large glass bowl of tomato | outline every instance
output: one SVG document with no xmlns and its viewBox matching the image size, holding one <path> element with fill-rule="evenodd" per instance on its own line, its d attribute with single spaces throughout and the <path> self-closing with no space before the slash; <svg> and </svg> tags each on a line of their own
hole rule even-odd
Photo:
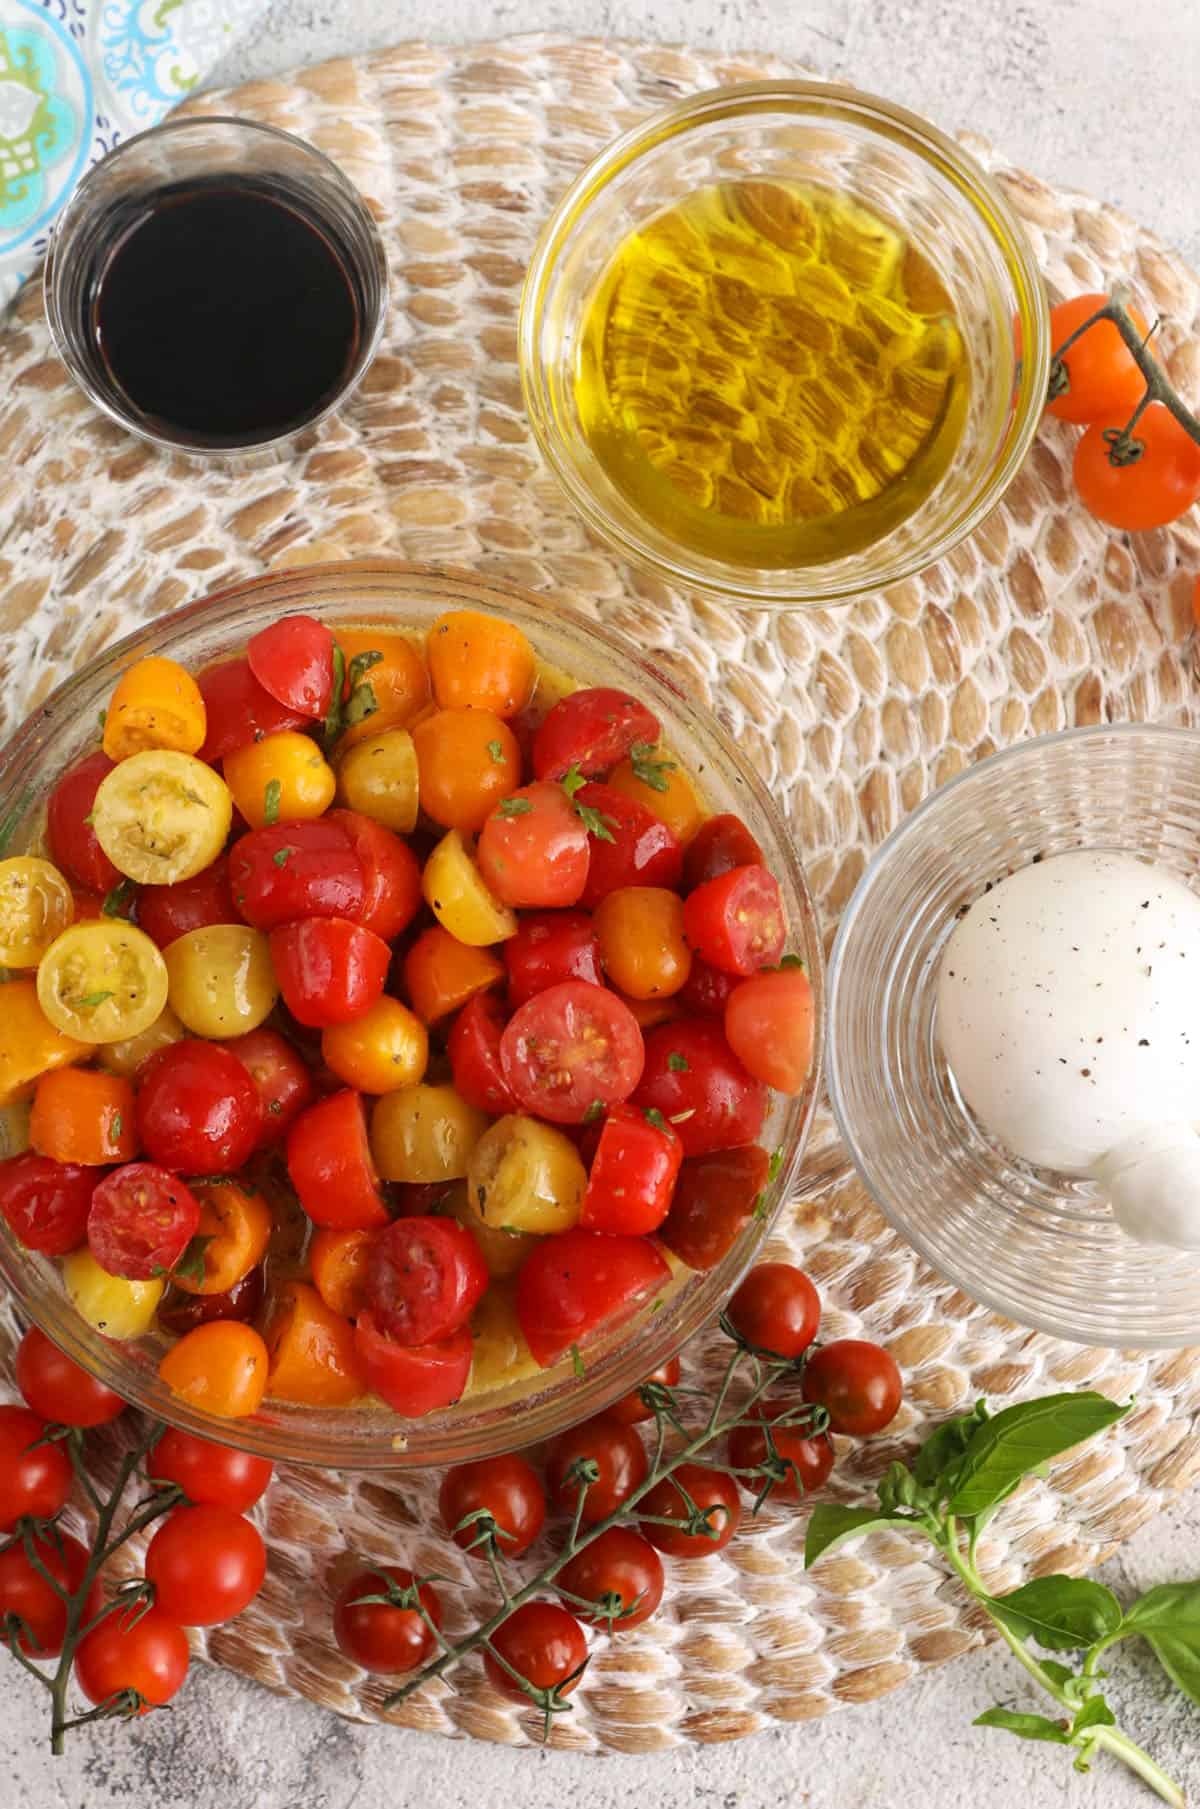
<svg viewBox="0 0 1200 1809">
<path fill-rule="evenodd" d="M 0 755 L 0 1268 L 22 1311 L 83 1367 L 142 1409 L 188 1431 L 284 1461 L 366 1469 L 459 1462 L 551 1436 L 630 1392 L 719 1310 L 760 1247 L 800 1171 L 819 1086 L 824 983 L 820 932 L 793 840 L 765 787 L 711 715 L 628 643 L 546 598 L 467 573 L 374 561 L 301 569 L 246 582 L 162 619 L 107 652 L 49 698 Z"/>
</svg>

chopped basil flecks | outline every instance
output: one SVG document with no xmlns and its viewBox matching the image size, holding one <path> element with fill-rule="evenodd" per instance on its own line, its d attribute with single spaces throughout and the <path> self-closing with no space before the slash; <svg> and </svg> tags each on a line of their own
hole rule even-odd
<svg viewBox="0 0 1200 1809">
<path fill-rule="evenodd" d="M 498 814 L 503 818 L 511 818 L 530 813 L 533 807 L 530 799 L 513 796 L 502 800 L 498 807 Z"/>
<path fill-rule="evenodd" d="M 635 741 L 630 750 L 630 764 L 635 777 L 655 791 L 664 792 L 669 788 L 668 774 L 677 769 L 677 763 L 659 755 L 659 750 L 650 743 Z"/>
<path fill-rule="evenodd" d="M 685 1057 L 677 1051 L 671 1051 L 668 1056 L 667 1068 L 674 1072 L 685 1073 L 690 1071 L 690 1065 Z"/>
<path fill-rule="evenodd" d="M 278 824 L 282 797 L 282 789 L 281 782 L 277 779 L 272 779 L 266 785 L 264 795 L 264 825 L 271 826 Z"/>
</svg>

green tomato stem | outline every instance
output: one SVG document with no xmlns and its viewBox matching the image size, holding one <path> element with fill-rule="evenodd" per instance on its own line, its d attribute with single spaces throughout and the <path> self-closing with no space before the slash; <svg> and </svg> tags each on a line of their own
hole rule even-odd
<svg viewBox="0 0 1200 1809">
<path fill-rule="evenodd" d="M 1118 465 L 1131 462 L 1128 454 L 1137 444 L 1132 431 L 1150 401 L 1159 401 L 1195 443 L 1200 444 L 1200 422 L 1179 396 L 1160 365 L 1148 350 L 1147 341 L 1139 331 L 1127 308 L 1125 292 L 1119 289 L 1104 306 L 1082 323 L 1058 346 L 1053 348 L 1051 391 L 1053 396 L 1054 373 L 1061 368 L 1062 355 L 1092 327 L 1103 320 L 1111 321 L 1146 381 L 1146 390 L 1131 419 L 1120 432 L 1110 449 L 1110 461 Z"/>
</svg>

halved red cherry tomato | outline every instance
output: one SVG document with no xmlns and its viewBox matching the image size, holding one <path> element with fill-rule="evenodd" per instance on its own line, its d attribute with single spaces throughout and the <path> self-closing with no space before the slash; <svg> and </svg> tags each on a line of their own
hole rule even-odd
<svg viewBox="0 0 1200 1809">
<path fill-rule="evenodd" d="M 577 903 L 586 883 L 589 859 L 589 832 L 561 786 L 543 780 L 523 788 L 503 799 L 484 822 L 477 848 L 478 867 L 492 892 L 501 902 L 517 909 L 567 908 Z"/>
<path fill-rule="evenodd" d="M 206 738 L 197 757 L 211 765 L 252 742 L 270 735 L 303 728 L 308 719 L 304 713 L 288 708 L 272 696 L 256 679 L 246 658 L 239 658 L 218 664 L 197 675 L 197 682 L 206 706 Z"/>
<path fill-rule="evenodd" d="M 114 764 L 103 752 L 96 752 L 69 770 L 53 789 L 47 803 L 47 841 L 54 864 L 79 886 L 106 895 L 120 882 L 122 876 L 102 849 L 90 821 L 97 790 L 103 779 L 114 770 Z"/>
<path fill-rule="evenodd" d="M 682 1145 L 670 1125 L 650 1122 L 642 1111 L 623 1103 L 612 1107 L 603 1121 L 578 1222 L 585 1230 L 628 1235 L 646 1235 L 655 1231 L 666 1217 L 682 1159 Z"/>
<path fill-rule="evenodd" d="M 241 917 L 256 928 L 268 930 L 288 922 L 312 916 L 359 919 L 366 898 L 364 869 L 343 827 L 327 818 L 278 824 L 250 831 L 235 844 L 228 861 L 232 889 Z"/>
<path fill-rule="evenodd" d="M 258 1143 L 261 1125 L 259 1094 L 244 1065 L 223 1046 L 197 1038 L 185 1038 L 159 1051 L 140 1069 L 136 1111 L 138 1133 L 145 1156 L 164 1167 L 192 1174 L 231 1174 L 244 1165 Z"/>
<path fill-rule="evenodd" d="M 777 1427 L 772 1424 L 771 1437 L 775 1454 L 787 1467 L 786 1477 L 771 1484 L 771 1496 L 783 1499 L 798 1499 L 822 1486 L 831 1472 L 835 1458 L 834 1446 L 827 1434 L 811 1435 L 796 1427 Z M 768 1453 L 766 1426 L 787 1410 L 788 1403 L 781 1401 L 760 1402 L 754 1410 L 754 1420 L 762 1423 L 742 1425 L 730 1434 L 727 1447 L 728 1462 L 737 1469 L 751 1470 L 765 1463 Z M 768 1478 L 744 1476 L 739 1478 L 742 1487 L 757 1498 Z"/>
<path fill-rule="evenodd" d="M 510 1672 L 515 1672 L 536 1690 L 553 1691 L 559 1698 L 568 1695 L 577 1685 L 589 1659 L 585 1633 L 574 1616 L 553 1602 L 531 1601 L 517 1608 L 492 1636 L 491 1649 L 484 1652 L 484 1667 L 489 1682 L 499 1693 L 524 1704 L 528 1694 Z"/>
<path fill-rule="evenodd" d="M 727 1308 L 728 1317 L 737 1332 L 751 1347 L 785 1359 L 795 1359 L 813 1343 L 820 1323 L 821 1307 L 818 1291 L 808 1276 L 795 1265 L 782 1262 L 766 1262 L 756 1265 L 737 1288 Z"/>
<path fill-rule="evenodd" d="M 560 780 L 572 767 L 591 778 L 607 772 L 622 760 L 636 743 L 656 744 L 660 736 L 660 723 L 647 706 L 627 693 L 609 686 L 579 689 L 558 701 L 550 710 L 535 737 L 532 752 L 533 771 L 538 779 Z"/>
<path fill-rule="evenodd" d="M 640 1503 L 642 1533 L 657 1549 L 673 1557 L 709 1557 L 724 1548 L 732 1538 L 740 1520 L 741 1506 L 736 1482 L 729 1475 L 696 1463 L 685 1463 L 655 1486 Z M 684 1531 L 692 1515 L 691 1503 L 706 1520 L 708 1530 Z M 656 1523 L 665 1519 L 681 1523 L 678 1527 Z"/>
<path fill-rule="evenodd" d="M 21 1652 L 36 1659 L 54 1658 L 61 1652 L 66 1636 L 67 1604 L 43 1572 L 72 1595 L 80 1590 L 89 1560 L 89 1551 L 78 1541 L 57 1528 L 47 1535 L 33 1535 L 33 1548 L 40 1569 L 35 1567 L 26 1551 L 23 1540 L 15 1540 L 0 1552 L 0 1626 L 9 1626 L 9 1615 L 24 1626 L 16 1642 Z M 81 1618 L 85 1625 L 101 1607 L 102 1591 L 98 1577 L 92 1584 Z"/>
<path fill-rule="evenodd" d="M 200 1204 L 177 1175 L 150 1163 L 128 1164 L 111 1172 L 95 1187 L 88 1220 L 88 1245 L 97 1263 L 111 1275 L 131 1280 L 148 1280 L 174 1267 L 199 1229 Z"/>
<path fill-rule="evenodd" d="M 91 1427 L 110 1422 L 124 1411 L 126 1404 L 122 1397 L 92 1376 L 63 1352 L 38 1328 L 30 1327 L 18 1347 L 15 1363 L 15 1375 L 18 1387 L 31 1409 L 50 1422 L 80 1427 Z"/>
<path fill-rule="evenodd" d="M 869 1341 L 841 1338 L 821 1347 L 810 1359 L 804 1373 L 803 1388 L 804 1399 L 827 1409 L 831 1431 L 857 1437 L 873 1435 L 885 1429 L 897 1414 L 904 1394 L 900 1370 L 889 1352 Z"/>
<path fill-rule="evenodd" d="M 727 1000 L 740 982 L 737 976 L 725 973 L 709 964 L 698 955 L 694 955 L 688 978 L 674 1000 L 686 1013 L 723 1020 Z"/>
<path fill-rule="evenodd" d="M 282 1137 L 300 1111 L 312 1102 L 315 1088 L 310 1071 L 297 1051 L 281 1034 L 266 1027 L 260 1028 L 218 1045 L 236 1058 L 246 1070 L 258 1093 L 260 1109 L 259 1148 L 268 1147 Z"/>
<path fill-rule="evenodd" d="M 327 813 L 325 822 L 337 824 L 347 835 L 364 871 L 364 900 L 355 918 L 368 930 L 389 943 L 407 929 L 421 906 L 421 866 L 411 848 L 398 835 L 372 819 L 352 810 L 336 809 Z"/>
<path fill-rule="evenodd" d="M 186 1679 L 190 1660 L 188 1641 L 182 1627 L 159 1608 L 141 1605 L 112 1612 L 81 1640 L 75 1659 L 75 1678 L 85 1697 L 98 1706 L 125 1690 L 133 1690 L 143 1699 L 143 1714 L 173 1698 Z"/>
<path fill-rule="evenodd" d="M 588 875 L 580 903 L 591 910 L 610 892 L 633 884 L 678 889 L 683 866 L 683 848 L 669 826 L 629 795 L 603 784 L 590 783 L 576 794 L 577 803 L 597 813 L 607 836 L 592 836 Z"/>
<path fill-rule="evenodd" d="M 169 1287 L 156 1309 L 156 1320 L 163 1329 L 180 1338 L 200 1326 L 220 1320 L 248 1324 L 256 1319 L 265 1295 L 265 1277 L 262 1264 L 252 1268 L 228 1290 L 211 1294 L 194 1294 L 176 1286 Z"/>
<path fill-rule="evenodd" d="M 656 1108 L 677 1131 L 686 1157 L 691 1157 L 752 1142 L 760 1132 L 766 1111 L 767 1089 L 751 1076 L 731 1050 L 720 1027 L 711 1021 L 681 1019 L 650 1030 L 645 1041 L 645 1069 L 632 1103 L 641 1108 Z"/>
<path fill-rule="evenodd" d="M 653 1408 L 643 1401 L 640 1389 L 648 1384 L 657 1384 L 669 1388 L 676 1387 L 681 1377 L 681 1365 L 678 1358 L 671 1358 L 645 1378 L 645 1382 L 613 1404 L 606 1410 L 610 1417 L 617 1419 L 626 1424 L 637 1424 L 654 1418 Z"/>
<path fill-rule="evenodd" d="M 724 1027 L 727 1042 L 750 1074 L 784 1094 L 800 1093 L 813 1065 L 814 1021 L 812 990 L 806 973 L 798 968 L 787 968 L 755 975 L 739 983 L 725 1004 Z"/>
<path fill-rule="evenodd" d="M 661 1558 L 651 1545 L 634 1529 L 618 1525 L 607 1530 L 570 1560 L 557 1577 L 556 1585 L 570 1597 L 574 1611 L 584 1622 L 610 1631 L 637 1627 L 652 1616 L 661 1602 L 665 1579 Z M 595 1605 L 589 1612 L 580 1605 L 584 1600 Z"/>
<path fill-rule="evenodd" d="M 510 1006 L 517 1008 L 541 991 L 569 980 L 584 980 L 598 986 L 604 983 L 598 944 L 590 915 L 583 910 L 530 912 L 520 919 L 517 933 L 503 944 L 503 955 L 508 973 L 508 994 Z"/>
<path fill-rule="evenodd" d="M 216 925 L 241 922 L 231 888 L 228 857 L 222 854 L 208 867 L 193 877 L 171 885 L 141 886 L 137 898 L 137 924 L 162 948 L 191 931 Z"/>
<path fill-rule="evenodd" d="M 260 1533 L 250 1520 L 228 1507 L 208 1502 L 175 1508 L 160 1525 L 150 1541 L 145 1554 L 145 1574 L 154 1588 L 156 1606 L 184 1626 L 209 1626 L 222 1624 L 242 1612 L 256 1596 L 265 1577 L 266 1549 Z"/>
<path fill-rule="evenodd" d="M 400 1219 L 389 1225 L 372 1243 L 367 1266 L 367 1302 L 374 1324 L 381 1333 L 406 1347 L 444 1341 L 465 1324 L 488 1286 L 489 1273 L 475 1236 L 458 1220 L 428 1216 Z"/>
<path fill-rule="evenodd" d="M 504 1079 L 501 1058 L 501 1038 L 505 1020 L 503 1009 L 493 993 L 477 993 L 459 1012 L 449 1033 L 447 1051 L 457 1092 L 475 1109 L 497 1117 L 518 1112 L 518 1103 Z"/>
<path fill-rule="evenodd" d="M 689 892 L 735 868 L 748 865 L 765 866 L 766 860 L 760 845 L 740 818 L 731 813 L 721 813 L 706 819 L 689 843 L 683 858 L 683 892 Z"/>
<path fill-rule="evenodd" d="M 714 1267 L 724 1258 L 753 1215 L 759 1197 L 768 1180 L 770 1161 L 766 1151 L 753 1143 L 685 1160 L 678 1176 L 670 1211 L 659 1231 L 659 1240 L 690 1268 L 704 1271 Z"/>
<path fill-rule="evenodd" d="M 648 1462 L 643 1441 L 631 1425 L 601 1414 L 556 1436 L 546 1453 L 546 1482 L 550 1499 L 560 1512 L 574 1516 L 583 1484 L 573 1469 L 582 1462 L 594 1465 L 599 1475 L 587 1487 L 580 1524 L 593 1526 L 617 1510 L 647 1478 Z"/>
<path fill-rule="evenodd" d="M 357 1572 L 341 1589 L 334 1605 L 333 1626 L 336 1643 L 345 1655 L 368 1671 L 383 1675 L 400 1675 L 424 1663 L 437 1648 L 435 1628 L 440 1627 L 442 1618 L 439 1597 L 431 1585 L 418 1584 L 412 1570 L 389 1566 Z M 400 1591 L 413 1591 L 422 1611 L 368 1598 L 387 1596 L 390 1584 Z"/>
<path fill-rule="evenodd" d="M 462 1550 L 484 1555 L 488 1544 L 485 1523 L 471 1516 L 488 1514 L 494 1523 L 494 1545 L 499 1556 L 521 1557 L 539 1535 L 546 1517 L 546 1496 L 540 1477 L 526 1459 L 512 1452 L 463 1464 L 447 1471 L 441 1486 L 439 1504 L 444 1529 Z"/>
<path fill-rule="evenodd" d="M 545 1368 L 602 1327 L 617 1325 L 669 1282 L 670 1268 L 652 1242 L 645 1238 L 606 1235 L 575 1228 L 537 1243 L 519 1271 L 516 1300 L 518 1320 L 534 1358 Z"/>
<path fill-rule="evenodd" d="M 628 1099 L 641 1078 L 644 1059 L 643 1036 L 628 1006 L 606 989 L 581 981 L 569 981 L 539 993 L 516 1012 L 500 1039 L 504 1080 L 524 1110 L 559 1124 L 580 1124 L 596 1109 Z"/>
<path fill-rule="evenodd" d="M 307 918 L 270 931 L 270 953 L 285 1005 L 299 1023 L 316 1029 L 350 1021 L 364 1014 L 383 992 L 391 957 L 389 945 L 372 932 L 343 918 Z"/>
<path fill-rule="evenodd" d="M 335 639 L 330 629 L 311 615 L 297 614 L 283 617 L 256 633 L 247 643 L 247 660 L 254 677 L 274 699 L 311 720 L 327 716 L 333 700 Z"/>
<path fill-rule="evenodd" d="M 316 1225 L 345 1230 L 366 1229 L 387 1224 L 389 1216 L 382 1197 L 378 1175 L 370 1151 L 362 1095 L 346 1089 L 319 1101 L 301 1113 L 288 1132 L 286 1151 L 287 1171 L 305 1212 Z"/>
<path fill-rule="evenodd" d="M 273 1476 L 273 1464 L 261 1457 L 168 1427 L 154 1446 L 147 1461 L 148 1472 L 152 1478 L 177 1484 L 192 1504 L 212 1504 L 243 1513 L 262 1497 Z"/>
<path fill-rule="evenodd" d="M 700 886 L 687 897 L 684 907 L 684 931 L 690 947 L 716 968 L 745 977 L 780 960 L 786 939 L 787 925 L 778 881 L 760 864 L 733 868 Z"/>
<path fill-rule="evenodd" d="M 69 1456 L 60 1442 L 41 1443 L 47 1431 L 46 1423 L 37 1415 L 21 1406 L 0 1404 L 0 1533 L 9 1533 L 21 1517 L 48 1521 L 62 1508 L 71 1487 L 73 1472 Z"/>
<path fill-rule="evenodd" d="M 26 1248 L 51 1256 L 63 1255 L 78 1247 L 86 1237 L 87 1218 L 98 1171 L 92 1166 L 60 1163 L 28 1151 L 0 1163 L 0 1213 L 16 1237 Z"/>
<path fill-rule="evenodd" d="M 465 1325 L 444 1342 L 419 1346 L 403 1346 L 378 1330 L 369 1310 L 359 1315 L 355 1332 L 356 1345 L 364 1367 L 369 1388 L 397 1412 L 412 1419 L 455 1404 L 461 1397 L 469 1379 L 473 1355 L 473 1343 L 469 1327 Z"/>
</svg>

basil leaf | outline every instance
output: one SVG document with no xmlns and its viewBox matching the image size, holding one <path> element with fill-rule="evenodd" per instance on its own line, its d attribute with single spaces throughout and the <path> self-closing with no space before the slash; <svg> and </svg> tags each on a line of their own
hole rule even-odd
<svg viewBox="0 0 1200 1809">
<path fill-rule="evenodd" d="M 1019 1713 L 993 1707 L 976 1717 L 973 1725 L 1000 1728 L 1026 1739 L 1064 1745 L 1071 1745 L 1071 1735 L 1056 1722 L 1044 1716 L 1030 1713 Z"/>
<path fill-rule="evenodd" d="M 1200 1582 L 1162 1585 L 1150 1590 L 1130 1607 L 1124 1618 L 1122 1633 L 1140 1633 L 1150 1644 L 1161 1664 L 1180 1690 L 1194 1702 L 1200 1703 Z"/>
<path fill-rule="evenodd" d="M 1049 1659 L 1040 1659 L 1042 1670 L 1059 1684 L 1065 1686 L 1075 1680 L 1075 1674 L 1066 1666 Z"/>
<path fill-rule="evenodd" d="M 958 1517 L 972 1517 L 994 1506 L 1014 1490 L 1022 1479 L 1041 1464 L 1097 1434 L 1127 1414 L 1132 1404 L 1117 1404 L 1092 1391 L 1051 1395 L 1006 1409 L 980 1426 L 972 1436 L 964 1454 L 944 1480 L 949 1493 L 948 1511 Z"/>
<path fill-rule="evenodd" d="M 1038 1645 L 1057 1652 L 1087 1648 L 1115 1632 L 1122 1622 L 1121 1608 L 1114 1594 L 1105 1586 L 1091 1579 L 1052 1575 L 1035 1580 L 1005 1596 L 988 1598 L 987 1607 L 1020 1639 L 1033 1639 Z"/>
<path fill-rule="evenodd" d="M 920 1484 L 927 1486 L 937 1483 L 947 1468 L 963 1456 L 975 1432 L 989 1417 L 986 1401 L 980 1399 L 970 1412 L 943 1423 L 922 1445 L 913 1462 L 913 1473 Z"/>
<path fill-rule="evenodd" d="M 1097 1694 L 1088 1698 L 1076 1715 L 1072 1727 L 1072 1735 L 1076 1736 L 1091 1727 L 1116 1725 L 1116 1718 L 1102 1694 Z"/>
<path fill-rule="evenodd" d="M 868 1531 L 892 1524 L 912 1524 L 906 1516 L 882 1513 L 878 1508 L 854 1508 L 830 1504 L 820 1504 L 814 1510 L 807 1529 L 804 1558 L 805 1567 L 809 1568 L 821 1557 L 828 1554 L 845 1542 Z"/>
</svg>

